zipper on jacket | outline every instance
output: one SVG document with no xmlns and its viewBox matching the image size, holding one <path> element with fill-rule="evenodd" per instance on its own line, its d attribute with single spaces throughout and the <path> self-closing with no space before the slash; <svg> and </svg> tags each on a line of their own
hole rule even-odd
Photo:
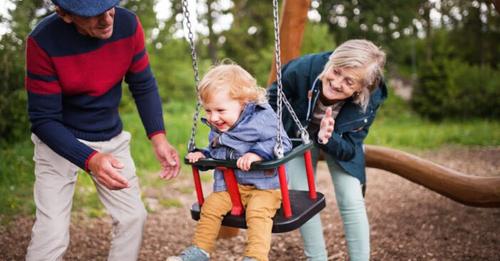
<svg viewBox="0 0 500 261">
<path fill-rule="evenodd" d="M 306 117 L 307 122 L 310 122 L 310 115 L 313 108 L 313 104 L 315 104 L 317 100 L 318 96 L 318 92 L 317 89 L 315 89 L 317 81 L 320 79 L 318 78 L 316 78 L 312 85 L 312 86 L 308 92 L 308 107 Z M 314 100 L 313 98 L 314 95 Z"/>
</svg>

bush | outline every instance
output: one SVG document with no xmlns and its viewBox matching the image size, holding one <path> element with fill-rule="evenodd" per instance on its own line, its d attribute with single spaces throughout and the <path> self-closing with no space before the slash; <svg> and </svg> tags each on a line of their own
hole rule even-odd
<svg viewBox="0 0 500 261">
<path fill-rule="evenodd" d="M 421 115 L 434 120 L 439 120 L 445 118 L 460 118 L 464 119 L 477 118 L 489 118 L 498 119 L 500 116 L 500 84 L 500 72 L 487 66 L 473 66 L 461 61 L 454 59 L 449 60 L 429 61 L 420 67 L 418 83 L 413 94 L 412 103 L 413 108 Z"/>
<path fill-rule="evenodd" d="M 488 65 L 474 65 L 459 58 L 462 51 L 448 37 L 448 31 L 436 31 L 432 37 L 421 43 L 419 52 L 427 57 L 423 63 L 418 65 L 418 80 L 413 93 L 411 104 L 417 113 L 432 120 L 438 120 L 446 118 L 464 119 L 483 118 L 498 119 L 500 115 L 500 77 L 499 69 L 494 69 Z"/>
<path fill-rule="evenodd" d="M 3 143 L 24 139 L 29 136 L 29 126 L 27 112 L 27 99 L 26 92 L 24 88 L 24 78 L 25 74 L 24 69 L 24 47 L 18 42 L 16 38 L 11 35 L 4 35 L 0 42 L 0 73 L 2 80 L 0 83 L 0 134 L 1 140 L 0 145 L 5 145 Z"/>
</svg>

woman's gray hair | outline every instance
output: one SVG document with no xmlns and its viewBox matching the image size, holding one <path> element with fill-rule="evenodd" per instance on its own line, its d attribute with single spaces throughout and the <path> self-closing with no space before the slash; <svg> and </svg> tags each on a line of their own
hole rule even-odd
<svg viewBox="0 0 500 261">
<path fill-rule="evenodd" d="M 375 90 L 383 76 L 383 72 L 386 59 L 386 54 L 378 47 L 374 45 L 371 41 L 359 39 L 355 39 L 353 40 L 348 40 L 336 48 L 334 52 L 330 55 L 329 59 L 319 77 L 322 80 L 324 76 L 331 68 L 340 68 L 344 67 L 349 68 L 365 68 L 364 78 L 362 76 L 362 89 L 358 94 L 353 96 L 354 102 L 360 105 L 365 112 L 369 102 L 371 92 Z"/>
</svg>

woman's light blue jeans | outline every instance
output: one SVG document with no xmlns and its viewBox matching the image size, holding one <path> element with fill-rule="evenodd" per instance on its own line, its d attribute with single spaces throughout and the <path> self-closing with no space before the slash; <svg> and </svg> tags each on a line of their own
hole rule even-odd
<svg viewBox="0 0 500 261">
<path fill-rule="evenodd" d="M 369 260 L 370 253 L 369 230 L 368 220 L 360 183 L 358 179 L 350 175 L 343 170 L 330 155 L 325 154 L 328 167 L 334 186 L 337 204 L 343 222 L 350 260 L 355 261 L 364 261 Z M 304 243 L 304 248 L 305 254 L 310 261 L 327 261 L 327 255 L 320 216 L 317 214 L 302 226 L 300 230 Z M 307 179 L 305 174 L 304 159 L 300 156 L 287 163 L 287 168 L 289 180 L 289 188 L 296 190 L 308 190 Z M 316 145 L 311 149 L 314 171 L 315 175 L 320 150 Z"/>
</svg>

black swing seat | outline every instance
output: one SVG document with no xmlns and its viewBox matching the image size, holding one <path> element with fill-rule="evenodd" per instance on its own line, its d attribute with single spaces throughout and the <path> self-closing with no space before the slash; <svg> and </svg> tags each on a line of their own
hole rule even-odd
<svg viewBox="0 0 500 261">
<path fill-rule="evenodd" d="M 289 198 L 291 203 L 292 215 L 290 218 L 286 218 L 281 207 L 277 212 L 273 220 L 273 233 L 282 233 L 291 231 L 298 228 L 323 209 L 326 205 L 324 196 L 321 192 L 316 192 L 316 199 L 311 199 L 308 191 L 289 190 Z M 253 163 L 250 170 L 274 169 L 296 157 L 303 154 L 313 146 L 313 143 L 303 144 L 298 140 L 292 139 L 294 145 L 294 149 L 288 153 L 282 158 L 273 160 Z M 223 167 L 237 169 L 236 160 L 219 160 L 208 158 L 206 159 L 201 159 L 195 163 L 189 163 L 185 158 L 185 163 L 196 167 L 202 170 L 212 169 L 218 167 Z M 241 216 L 231 215 L 229 212 L 223 219 L 222 224 L 226 226 L 247 229 L 244 212 Z M 194 220 L 199 220 L 201 210 L 198 202 L 192 205 L 191 210 L 191 215 Z"/>
<path fill-rule="evenodd" d="M 292 150 L 285 154 L 283 158 L 265 161 L 256 162 L 252 163 L 250 170 L 257 170 L 274 169 L 300 155 L 304 154 L 305 151 L 313 147 L 313 143 L 304 144 L 298 139 L 291 139 L 293 146 Z M 213 169 L 217 167 L 225 167 L 234 169 L 238 168 L 235 160 L 221 160 L 210 158 L 204 158 L 199 160 L 195 163 L 191 163 L 185 158 L 183 163 L 197 167 L 201 170 Z"/>
<path fill-rule="evenodd" d="M 296 229 L 303 225 L 307 221 L 322 210 L 326 205 L 324 195 L 317 191 L 317 199 L 315 200 L 310 199 L 308 195 L 308 191 L 303 191 L 289 190 L 289 195 L 293 214 L 291 218 L 287 219 L 284 216 L 280 208 L 273 219 L 273 224 L 272 233 L 282 233 L 291 231 Z M 234 216 L 229 213 L 224 216 L 222 223 L 225 226 L 247 229 L 244 213 L 242 216 Z M 194 220 L 200 220 L 200 207 L 198 203 L 194 203 L 191 208 L 191 215 Z"/>
</svg>

